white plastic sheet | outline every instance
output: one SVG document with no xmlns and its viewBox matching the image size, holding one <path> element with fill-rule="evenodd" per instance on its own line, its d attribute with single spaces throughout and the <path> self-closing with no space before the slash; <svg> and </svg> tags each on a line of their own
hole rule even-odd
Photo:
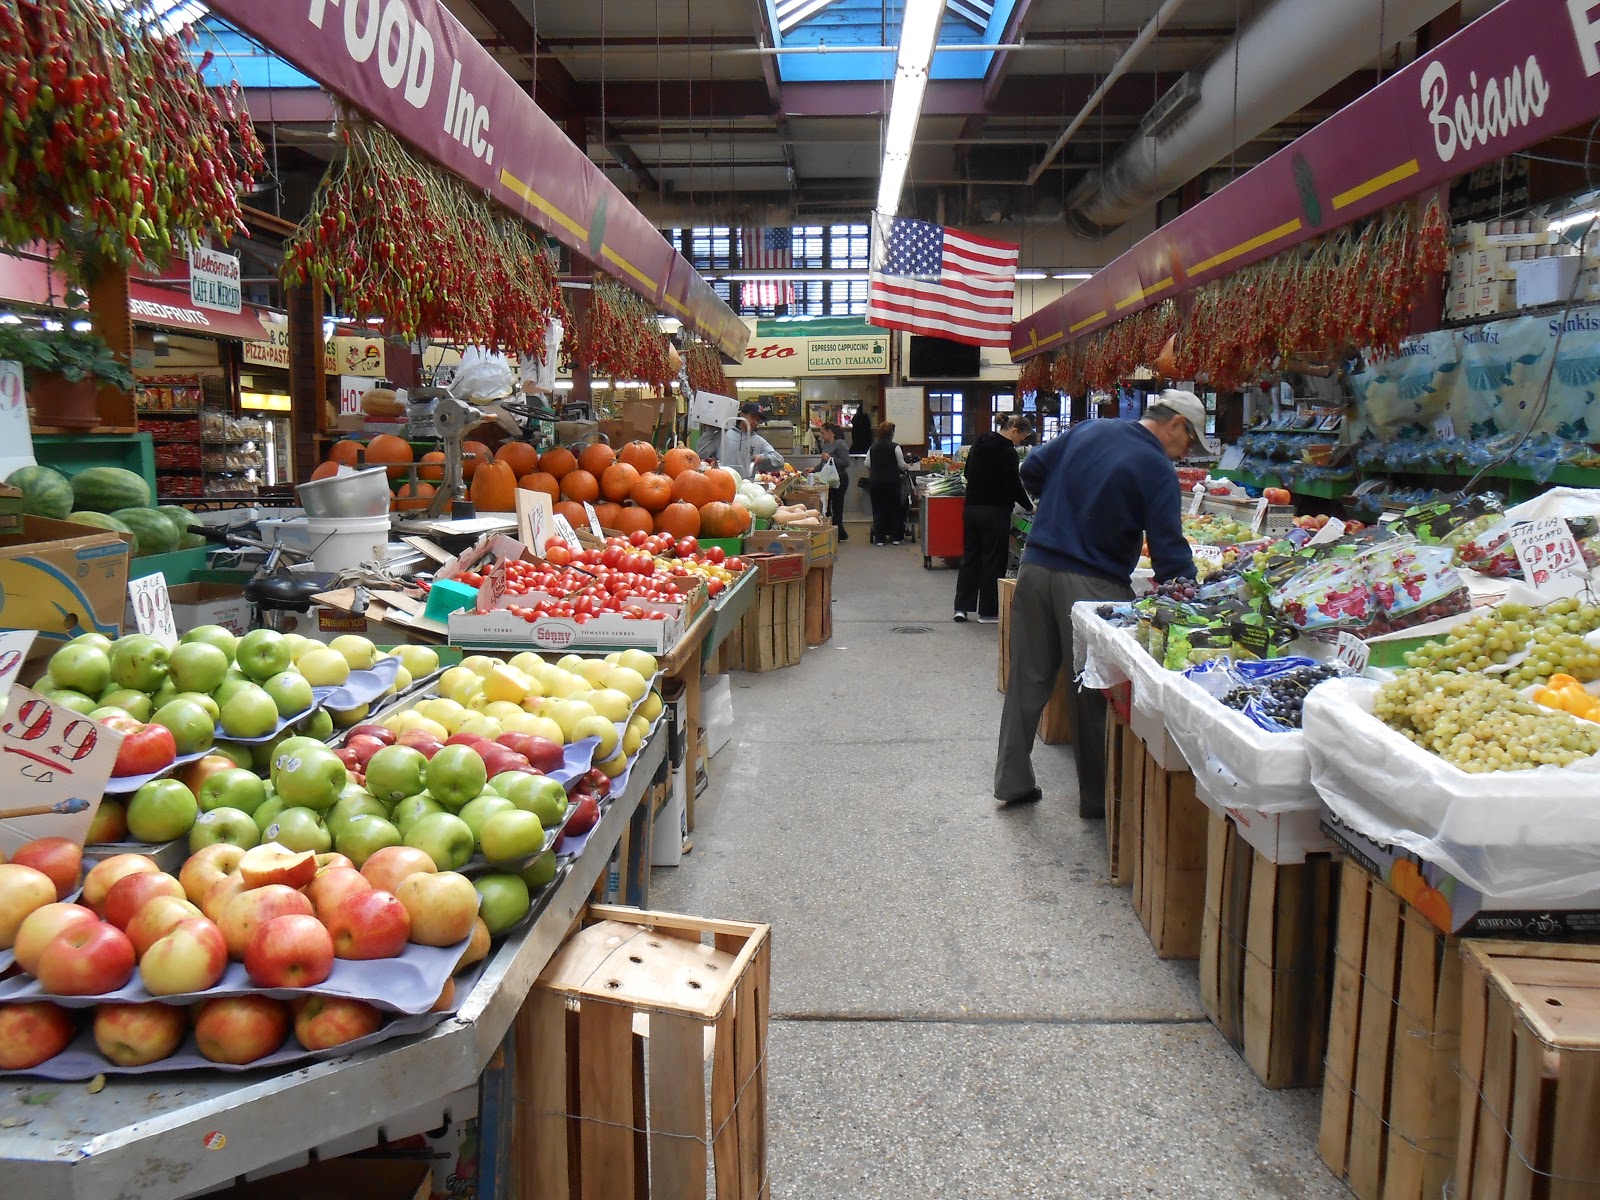
<svg viewBox="0 0 1600 1200">
<path fill-rule="evenodd" d="M 1305 734 L 1301 731 L 1271 732 L 1257 725 L 1242 713 L 1228 707 L 1195 682 L 1179 673 L 1169 673 L 1164 692 L 1164 715 L 1167 732 L 1203 788 L 1223 806 L 1243 806 L 1268 814 L 1319 809 L 1322 801 L 1313 787 Z"/>
<path fill-rule="evenodd" d="M 1073 609 L 1075 667 L 1084 687 L 1104 689 L 1126 682 L 1131 684 L 1130 729 L 1144 743 L 1156 764 L 1164 769 L 1183 768 L 1181 758 L 1167 735 L 1164 714 L 1167 680 L 1173 675 L 1147 653 L 1129 630 L 1111 625 L 1095 615 L 1100 602 L 1079 602 Z"/>
<path fill-rule="evenodd" d="M 1373 840 L 1404 846 L 1488 897 L 1531 908 L 1565 904 L 1600 890 L 1600 756 L 1563 768 L 1547 766 L 1528 771 L 1468 774 L 1418 746 L 1371 715 L 1380 684 L 1365 680 L 1331 680 L 1312 690 L 1304 706 L 1304 729 L 1314 787 L 1333 814 Z"/>
</svg>

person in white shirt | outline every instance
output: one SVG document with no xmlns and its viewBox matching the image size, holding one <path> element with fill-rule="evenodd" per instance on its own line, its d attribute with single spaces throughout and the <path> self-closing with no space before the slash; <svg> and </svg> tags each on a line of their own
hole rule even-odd
<svg viewBox="0 0 1600 1200">
<path fill-rule="evenodd" d="M 703 429 L 696 448 L 703 461 L 715 460 L 719 465 L 733 470 L 743 478 L 751 478 L 757 471 L 776 471 L 782 468 L 784 458 L 765 439 L 755 432 L 760 419 L 760 406 L 751 400 L 741 405 L 739 415 L 734 424 L 724 431 L 708 426 Z"/>
</svg>

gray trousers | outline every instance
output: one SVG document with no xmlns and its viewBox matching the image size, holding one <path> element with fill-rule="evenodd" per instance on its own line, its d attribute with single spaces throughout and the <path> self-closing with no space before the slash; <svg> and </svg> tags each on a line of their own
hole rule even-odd
<svg viewBox="0 0 1600 1200">
<path fill-rule="evenodd" d="M 1072 675 L 1073 654 L 1072 605 L 1082 601 L 1117 602 L 1134 598 L 1130 585 L 1026 563 L 1019 570 L 1010 616 L 1010 655 L 1009 678 L 1001 722 L 994 787 L 995 798 L 1009 801 L 1029 793 L 1036 786 L 1031 756 L 1040 720 L 1063 664 Z M 1067 685 L 1071 699 L 1072 738 L 1078 779 L 1080 817 L 1103 817 L 1106 701 L 1099 691 L 1080 689 L 1074 680 Z"/>
</svg>

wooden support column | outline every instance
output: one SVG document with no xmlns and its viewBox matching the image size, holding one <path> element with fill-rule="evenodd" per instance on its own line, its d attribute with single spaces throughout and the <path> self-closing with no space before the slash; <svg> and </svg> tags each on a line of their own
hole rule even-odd
<svg viewBox="0 0 1600 1200">
<path fill-rule="evenodd" d="M 128 272 L 124 266 L 99 268 L 91 267 L 88 273 L 93 278 L 86 291 L 93 331 L 105 341 L 112 352 L 122 363 L 132 366 L 133 334 L 130 309 Z M 124 392 L 110 384 L 100 387 L 97 398 L 98 428 L 107 432 L 133 432 L 137 425 L 135 398 L 133 392 Z"/>
<path fill-rule="evenodd" d="M 294 446 L 294 482 L 307 480 L 321 459 L 317 436 L 326 399 L 325 354 L 321 290 L 313 287 L 288 287 L 285 296 L 287 309 L 292 433 Z"/>
</svg>

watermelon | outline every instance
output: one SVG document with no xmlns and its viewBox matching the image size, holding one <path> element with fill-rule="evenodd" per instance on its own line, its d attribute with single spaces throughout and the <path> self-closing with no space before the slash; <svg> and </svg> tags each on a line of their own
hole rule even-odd
<svg viewBox="0 0 1600 1200">
<path fill-rule="evenodd" d="M 93 467 L 73 475 L 71 483 L 77 509 L 106 513 L 111 513 L 128 508 L 148 508 L 152 503 L 151 491 L 143 477 L 129 470 L 113 467 Z"/>
<path fill-rule="evenodd" d="M 170 553 L 178 548 L 179 536 L 169 516 L 153 508 L 131 507 L 117 510 L 110 515 L 130 528 L 136 536 L 135 556 Z"/>
<path fill-rule="evenodd" d="M 64 520 L 74 507 L 74 493 L 70 482 L 65 475 L 49 467 L 36 465 L 19 468 L 6 479 L 6 483 L 23 491 L 25 514 Z"/>
<path fill-rule="evenodd" d="M 178 533 L 178 549 L 190 549 L 205 545 L 205 539 L 196 531 L 203 526 L 194 513 L 180 505 L 158 505 L 157 510 L 168 517 Z"/>
<path fill-rule="evenodd" d="M 89 510 L 76 510 L 69 514 L 66 520 L 77 524 L 91 526 L 118 533 L 133 534 L 133 530 L 120 520 L 109 515 Z M 137 543 L 132 551 L 137 554 Z"/>
</svg>

